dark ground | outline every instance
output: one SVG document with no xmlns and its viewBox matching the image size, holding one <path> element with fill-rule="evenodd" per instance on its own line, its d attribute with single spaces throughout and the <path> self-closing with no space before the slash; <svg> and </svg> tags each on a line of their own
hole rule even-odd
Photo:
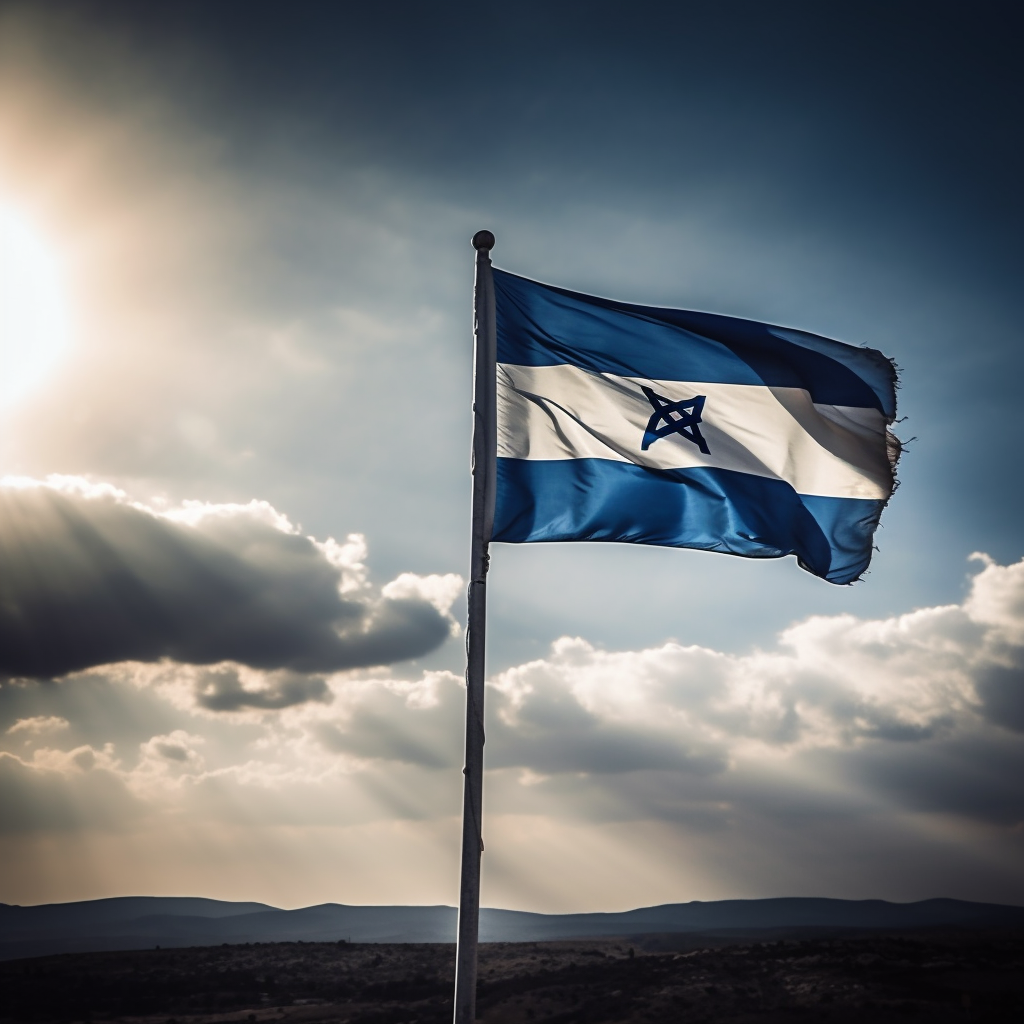
<svg viewBox="0 0 1024 1024">
<path fill-rule="evenodd" d="M 1024 933 L 945 932 L 754 942 L 721 937 L 682 935 L 574 942 L 489 944 L 481 947 L 479 1017 L 486 1024 L 582 1024 L 664 1021 L 715 1024 L 830 1021 L 1015 1022 L 1024 1022 Z M 61 955 L 0 963 L 0 1022 L 123 1022 L 127 1024 L 265 1024 L 440 1024 L 450 1022 L 454 948 L 437 944 L 256 943 L 252 945 Z"/>
</svg>

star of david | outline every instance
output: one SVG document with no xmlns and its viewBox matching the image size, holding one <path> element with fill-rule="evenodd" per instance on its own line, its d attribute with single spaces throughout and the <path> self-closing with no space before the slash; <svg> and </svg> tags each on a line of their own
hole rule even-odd
<svg viewBox="0 0 1024 1024">
<path fill-rule="evenodd" d="M 654 410 L 645 430 L 641 450 L 646 450 L 657 440 L 674 434 L 678 434 L 695 444 L 704 455 L 710 454 L 708 446 L 700 431 L 699 425 L 706 396 L 699 395 L 692 398 L 673 402 L 655 393 L 651 388 L 642 385 L 641 388 Z"/>
</svg>

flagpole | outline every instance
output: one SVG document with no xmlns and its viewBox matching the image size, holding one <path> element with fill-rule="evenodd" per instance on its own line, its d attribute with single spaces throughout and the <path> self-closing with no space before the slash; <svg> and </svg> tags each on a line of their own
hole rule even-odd
<svg viewBox="0 0 1024 1024">
<path fill-rule="evenodd" d="M 476 1014 L 477 961 L 481 855 L 483 851 L 482 826 L 486 596 L 486 579 L 489 558 L 488 549 L 494 514 L 496 459 L 496 335 L 494 292 L 490 253 L 496 239 L 490 231 L 478 231 L 471 240 L 476 251 L 474 393 L 473 407 L 471 572 L 468 594 L 467 661 L 466 679 L 467 699 L 461 876 L 453 1024 L 473 1024 Z"/>
</svg>

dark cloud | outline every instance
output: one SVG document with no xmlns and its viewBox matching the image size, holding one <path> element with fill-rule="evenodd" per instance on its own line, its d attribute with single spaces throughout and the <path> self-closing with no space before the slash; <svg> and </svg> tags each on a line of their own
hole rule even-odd
<svg viewBox="0 0 1024 1024">
<path fill-rule="evenodd" d="M 248 708 L 274 710 L 309 702 L 330 702 L 332 696 L 324 679 L 316 676 L 307 676 L 290 673 L 278 673 L 263 678 L 259 687 L 244 687 L 237 671 L 231 668 L 217 670 L 203 673 L 196 681 L 195 692 L 196 703 L 207 710 L 224 711 L 234 711 Z"/>
<path fill-rule="evenodd" d="M 902 745 L 880 744 L 861 750 L 835 752 L 817 757 L 810 767 L 825 768 L 829 776 L 858 781 L 865 793 L 908 812 L 945 814 L 1010 829 L 1019 828 L 1024 818 L 1024 792 L 1019 781 L 1024 775 L 1024 747 L 1017 738 L 991 729 L 973 730 L 967 727 L 961 733 L 927 744 L 913 751 Z"/>
<path fill-rule="evenodd" d="M 439 646 L 449 634 L 449 621 L 428 602 L 411 598 L 391 600 L 339 594 L 342 572 L 312 540 L 275 524 L 272 510 L 240 506 L 210 510 L 185 522 L 158 516 L 111 493 L 85 493 L 45 486 L 0 488 L 0 672 L 15 677 L 52 677 L 93 666 L 127 660 L 150 661 L 169 659 L 198 665 L 229 661 L 266 669 L 288 668 L 309 673 L 383 664 L 420 656 Z"/>
<path fill-rule="evenodd" d="M 163 757 L 169 760 L 184 763 L 188 762 L 190 752 L 189 748 L 180 743 L 169 740 L 161 740 L 154 744 L 155 750 Z"/>
<path fill-rule="evenodd" d="M 1024 732 L 1024 663 L 1024 650 L 1017 648 L 1014 652 L 1019 660 L 1018 664 L 1008 666 L 996 664 L 982 667 L 979 671 L 976 685 L 985 717 L 993 723 L 1017 732 Z"/>
</svg>

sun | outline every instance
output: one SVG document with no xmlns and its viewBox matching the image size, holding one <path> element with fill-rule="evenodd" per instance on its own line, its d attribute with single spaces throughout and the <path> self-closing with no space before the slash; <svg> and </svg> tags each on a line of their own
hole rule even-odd
<svg viewBox="0 0 1024 1024">
<path fill-rule="evenodd" d="M 68 345 L 70 332 L 69 313 L 59 261 L 44 237 L 28 219 L 15 210 L 0 205 L 0 409 L 14 404 L 38 386 Z"/>
</svg>

